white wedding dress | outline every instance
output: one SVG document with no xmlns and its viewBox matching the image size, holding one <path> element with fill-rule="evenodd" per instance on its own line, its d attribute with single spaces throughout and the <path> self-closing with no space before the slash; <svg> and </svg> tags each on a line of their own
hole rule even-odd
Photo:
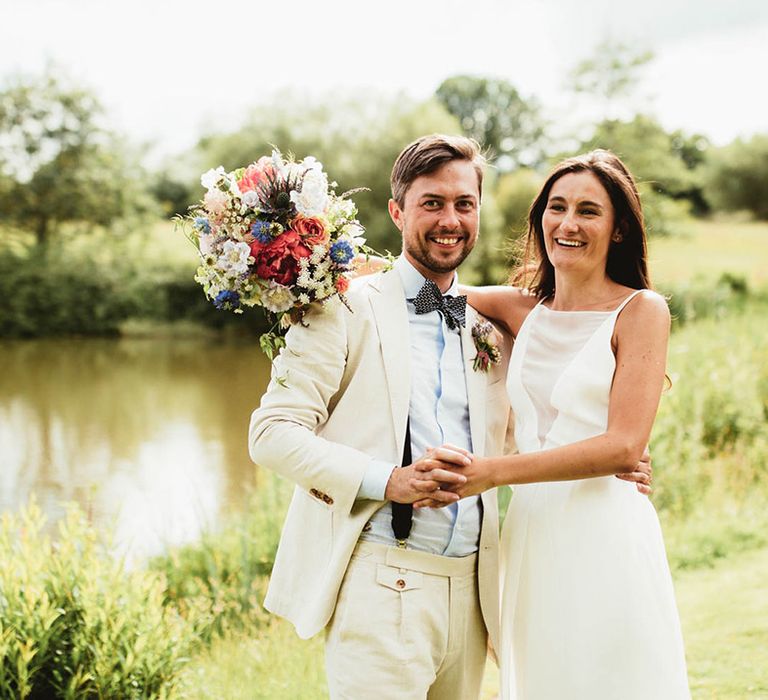
<svg viewBox="0 0 768 700">
<path fill-rule="evenodd" d="M 690 698 L 681 632 L 669 568 L 657 515 L 649 499 L 637 491 L 634 484 L 611 477 L 515 486 L 502 537 L 502 587 L 501 652 L 502 698 L 509 700 L 682 700 Z M 608 402 L 615 366 L 611 340 L 617 316 L 633 294 L 612 312 L 552 311 L 540 303 L 530 313 L 519 332 L 510 361 L 508 389 L 515 416 L 515 436 L 520 453 L 557 447 L 601 434 L 607 428 Z"/>
</svg>

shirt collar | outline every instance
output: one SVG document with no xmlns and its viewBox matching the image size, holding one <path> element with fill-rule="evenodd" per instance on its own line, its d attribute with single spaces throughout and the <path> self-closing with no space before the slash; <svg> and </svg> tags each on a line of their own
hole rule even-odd
<svg viewBox="0 0 768 700">
<path fill-rule="evenodd" d="M 415 299 L 422 287 L 426 279 L 407 259 L 404 255 L 400 255 L 395 261 L 393 266 L 399 274 L 404 288 L 406 299 Z M 443 295 L 457 296 L 458 292 L 458 278 L 455 272 L 450 288 Z"/>
</svg>

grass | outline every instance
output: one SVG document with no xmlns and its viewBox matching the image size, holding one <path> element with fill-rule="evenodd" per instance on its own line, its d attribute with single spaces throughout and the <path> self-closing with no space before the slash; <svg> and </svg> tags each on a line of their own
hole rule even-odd
<svg viewBox="0 0 768 700">
<path fill-rule="evenodd" d="M 677 576 L 676 588 L 686 644 L 690 680 L 693 697 L 700 700 L 725 699 L 734 700 L 768 698 L 768 595 L 765 590 L 768 579 L 768 547 L 733 556 L 718 562 L 712 568 L 682 572 Z"/>
<path fill-rule="evenodd" d="M 768 283 L 768 222 L 744 222 L 725 220 L 697 221 L 690 222 L 679 235 L 662 238 L 654 238 L 650 241 L 649 265 L 654 285 L 683 285 L 697 279 L 710 282 L 716 281 L 723 272 L 744 276 L 751 288 L 765 287 Z"/>
<path fill-rule="evenodd" d="M 191 700 L 209 700 L 214 697 L 229 700 L 320 700 L 327 697 L 324 667 L 322 634 L 306 642 L 298 638 L 289 624 L 274 617 L 269 625 L 253 635 L 240 632 L 215 641 L 209 650 L 194 659 L 182 674 L 181 683 L 183 696 Z"/>
<path fill-rule="evenodd" d="M 685 638 L 690 682 L 694 700 L 734 700 L 768 698 L 768 597 L 765 593 L 765 583 L 768 579 L 768 547 L 731 556 L 717 562 L 713 567 L 677 572 L 675 585 Z M 284 700 L 299 698 L 310 700 L 326 697 L 321 636 L 308 641 L 298 639 L 289 624 L 279 620 L 275 620 L 253 638 L 244 634 L 215 642 L 209 652 L 194 659 L 182 677 L 190 700 L 220 697 L 229 700 Z M 491 700 L 498 692 L 498 670 L 489 663 L 483 685 L 482 700 Z"/>
</svg>

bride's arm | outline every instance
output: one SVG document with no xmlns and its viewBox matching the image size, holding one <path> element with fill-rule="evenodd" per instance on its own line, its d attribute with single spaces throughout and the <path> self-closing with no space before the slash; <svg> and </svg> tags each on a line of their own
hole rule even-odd
<svg viewBox="0 0 768 700">
<path fill-rule="evenodd" d="M 497 485 L 569 480 L 629 473 L 635 471 L 648 442 L 664 383 L 670 315 L 663 297 L 651 292 L 645 292 L 630 302 L 617 319 L 615 335 L 616 368 L 610 398 L 607 431 L 601 435 L 557 448 L 531 453 L 510 455 L 494 458 L 475 457 L 471 465 L 460 469 L 469 482 L 456 491 L 462 497 L 475 494 Z"/>
<path fill-rule="evenodd" d="M 511 335 L 516 336 L 523 321 L 538 300 L 535 296 L 522 288 L 504 285 L 475 287 L 473 286 L 459 285 L 459 291 L 467 296 L 468 304 L 474 308 L 480 313 L 496 322 L 507 330 Z"/>
<path fill-rule="evenodd" d="M 366 255 L 361 253 L 356 256 L 354 262 L 354 267 L 352 273 L 352 277 L 358 277 L 376 273 L 386 269 L 391 265 L 391 260 L 381 257 L 373 255 Z"/>
</svg>

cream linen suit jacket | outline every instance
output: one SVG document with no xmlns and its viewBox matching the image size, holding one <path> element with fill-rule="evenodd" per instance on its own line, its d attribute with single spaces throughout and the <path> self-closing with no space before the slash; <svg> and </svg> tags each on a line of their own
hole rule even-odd
<svg viewBox="0 0 768 700">
<path fill-rule="evenodd" d="M 347 295 L 352 312 L 336 300 L 308 316 L 306 326 L 294 325 L 286 336 L 287 345 L 274 363 L 272 380 L 259 408 L 252 413 L 249 434 L 250 455 L 255 463 L 279 473 L 296 484 L 285 522 L 265 603 L 266 609 L 291 621 L 301 638 L 309 638 L 322 630 L 333 616 L 337 595 L 355 545 L 368 520 L 384 502 L 355 499 L 371 457 L 401 464 L 410 396 L 410 356 L 408 312 L 399 274 L 395 270 L 355 279 Z M 466 328 L 462 330 L 472 443 L 475 454 L 493 455 L 502 453 L 509 413 L 505 379 L 510 346 L 500 335 L 503 360 L 487 373 L 472 371 L 472 360 L 476 352 L 470 332 L 477 313 L 468 307 Z M 495 489 L 484 494 L 478 569 L 481 608 L 493 647 L 498 650 L 498 509 Z"/>
</svg>

